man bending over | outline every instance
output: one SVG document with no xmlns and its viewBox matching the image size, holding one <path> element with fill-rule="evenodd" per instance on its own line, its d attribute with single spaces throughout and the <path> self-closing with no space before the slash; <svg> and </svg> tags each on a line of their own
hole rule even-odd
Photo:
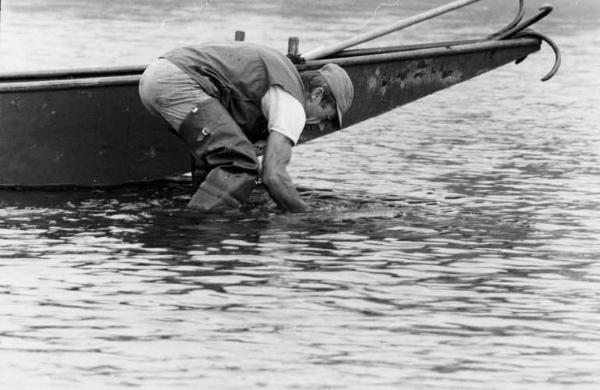
<svg viewBox="0 0 600 390">
<path fill-rule="evenodd" d="M 240 207 L 248 198 L 260 176 L 271 196 L 282 210 L 292 212 L 304 212 L 307 208 L 292 182 L 286 168 L 291 159 L 292 147 L 297 143 L 305 124 L 316 124 L 326 121 L 334 121 L 341 127 L 342 116 L 349 108 L 353 99 L 353 87 L 350 78 L 342 68 L 334 64 L 327 64 L 318 70 L 299 73 L 287 57 L 273 49 L 253 44 L 236 42 L 220 44 L 207 44 L 175 49 L 161 56 L 146 69 L 141 78 L 139 88 L 141 100 L 148 110 L 159 117 L 182 138 L 194 157 L 196 172 L 202 172 L 206 175 L 189 202 L 188 207 L 207 211 Z M 261 173 L 253 143 L 261 140 L 266 142 Z"/>
</svg>

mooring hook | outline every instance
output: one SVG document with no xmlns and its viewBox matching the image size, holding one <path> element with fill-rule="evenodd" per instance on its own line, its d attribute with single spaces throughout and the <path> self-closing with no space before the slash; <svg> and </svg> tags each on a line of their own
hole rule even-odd
<svg viewBox="0 0 600 390">
<path fill-rule="evenodd" d="M 548 4 L 539 8 L 540 12 L 536 15 L 525 21 L 515 26 L 499 35 L 493 38 L 497 40 L 501 40 L 511 38 L 516 34 L 524 30 L 530 26 L 536 23 L 550 14 L 553 10 L 553 6 Z"/>
<path fill-rule="evenodd" d="M 488 40 L 493 39 L 497 39 L 497 37 L 502 35 L 506 32 L 513 29 L 513 28 L 519 24 L 525 15 L 525 0 L 519 0 L 519 7 L 518 12 L 515 18 L 505 27 L 493 34 L 492 34 L 486 38 Z"/>
<path fill-rule="evenodd" d="M 556 43 L 550 38 L 546 35 L 532 30 L 526 30 L 518 33 L 514 38 L 519 38 L 530 37 L 540 39 L 545 42 L 553 49 L 555 56 L 555 62 L 553 67 L 549 73 L 540 80 L 542 81 L 546 81 L 552 78 L 558 71 L 561 65 L 562 59 L 562 55 L 560 49 Z M 522 59 L 516 62 L 518 63 L 524 59 Z"/>
</svg>

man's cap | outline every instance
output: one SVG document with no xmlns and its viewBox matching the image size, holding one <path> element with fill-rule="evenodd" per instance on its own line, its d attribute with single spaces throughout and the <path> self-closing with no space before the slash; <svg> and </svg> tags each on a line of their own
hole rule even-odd
<svg viewBox="0 0 600 390">
<path fill-rule="evenodd" d="M 327 82 L 336 101 L 337 114 L 340 128 L 342 128 L 342 114 L 346 112 L 351 106 L 353 99 L 354 91 L 352 82 L 346 71 L 336 64 L 330 63 L 319 69 L 320 73 Z"/>
</svg>

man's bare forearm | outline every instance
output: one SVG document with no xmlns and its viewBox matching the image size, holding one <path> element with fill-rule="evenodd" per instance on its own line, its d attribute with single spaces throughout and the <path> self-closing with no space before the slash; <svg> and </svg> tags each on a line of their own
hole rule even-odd
<svg viewBox="0 0 600 390">
<path fill-rule="evenodd" d="M 268 137 L 263 160 L 262 178 L 271 196 L 283 211 L 298 212 L 304 212 L 307 208 L 302 200 L 293 184 L 292 180 L 288 173 L 286 168 L 291 159 L 292 141 L 285 136 L 273 130 Z"/>
<path fill-rule="evenodd" d="M 263 178 L 264 183 L 268 190 L 271 196 L 275 201 L 279 207 L 286 211 L 295 212 L 293 213 L 305 212 L 307 209 L 306 205 L 298 193 L 289 175 L 284 171 Z"/>
</svg>

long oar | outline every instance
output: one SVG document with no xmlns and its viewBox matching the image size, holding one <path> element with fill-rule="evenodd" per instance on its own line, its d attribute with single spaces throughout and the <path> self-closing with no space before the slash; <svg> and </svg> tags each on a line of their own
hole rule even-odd
<svg viewBox="0 0 600 390">
<path fill-rule="evenodd" d="M 403 20 L 388 26 L 381 27 L 330 46 L 316 48 L 301 55 L 306 60 L 313 60 L 325 57 L 361 43 L 377 38 L 390 33 L 413 25 L 466 6 L 481 0 L 459 0 L 448 4 L 425 12 Z"/>
</svg>

